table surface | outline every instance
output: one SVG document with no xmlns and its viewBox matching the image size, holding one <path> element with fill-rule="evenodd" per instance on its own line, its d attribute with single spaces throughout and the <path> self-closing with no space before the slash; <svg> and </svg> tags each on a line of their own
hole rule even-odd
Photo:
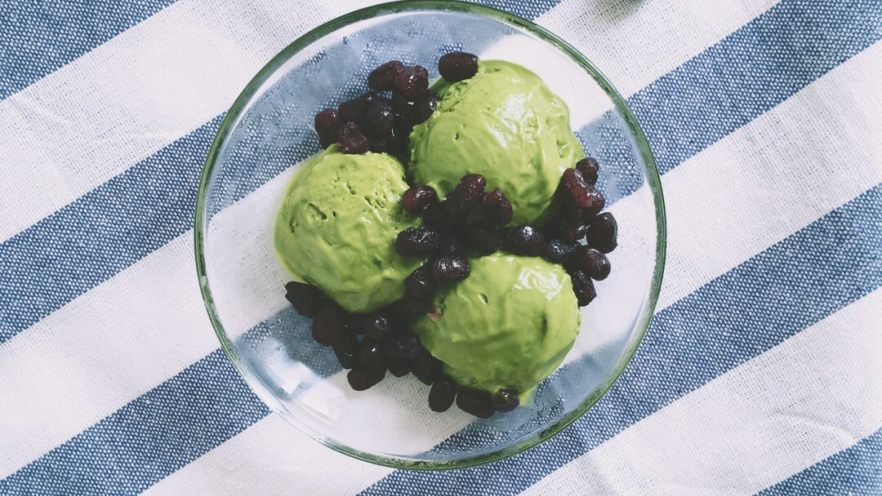
<svg viewBox="0 0 882 496">
<path fill-rule="evenodd" d="M 643 345 L 621 379 L 594 409 L 552 440 L 511 459 L 467 470 L 432 473 L 403 472 L 356 461 L 313 442 L 281 420 L 252 395 L 219 350 L 199 294 L 193 265 L 191 225 L 198 175 L 221 116 L 251 76 L 280 49 L 311 27 L 374 1 L 276 0 L 96 0 L 0 1 L 0 364 L 0 494 L 519 494 L 882 494 L 882 144 L 882 3 L 878 0 L 533 0 L 488 0 L 484 2 L 536 21 L 583 51 L 621 90 L 646 132 L 659 164 L 667 206 L 669 255 L 660 303 Z"/>
</svg>

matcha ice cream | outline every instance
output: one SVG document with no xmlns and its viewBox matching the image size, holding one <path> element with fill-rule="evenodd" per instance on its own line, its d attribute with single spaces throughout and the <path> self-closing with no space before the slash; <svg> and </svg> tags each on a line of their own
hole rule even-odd
<svg viewBox="0 0 882 496">
<path fill-rule="evenodd" d="M 581 316 L 569 277 L 562 267 L 550 263 L 540 258 L 496 254 L 471 260 L 471 273 L 466 280 L 438 293 L 434 301 L 435 313 L 420 318 L 414 327 L 424 345 L 432 354 L 443 362 L 446 373 L 459 384 L 493 392 L 503 388 L 509 388 L 519 392 L 528 391 L 556 369 L 572 346 L 579 330 Z"/>
<path fill-rule="evenodd" d="M 482 61 L 475 77 L 449 85 L 442 81 L 436 88 L 441 98 L 438 108 L 426 122 L 415 127 L 411 135 L 411 166 L 416 182 L 434 187 L 441 197 L 447 195 L 465 173 L 477 173 L 486 177 L 488 190 L 499 187 L 514 206 L 513 223 L 528 223 L 539 219 L 547 212 L 563 171 L 584 157 L 581 144 L 571 130 L 568 106 L 535 74 L 519 65 L 503 61 Z"/>
<path fill-rule="evenodd" d="M 390 374 L 399 377 L 410 373 L 429 387 L 428 407 L 437 413 L 453 406 L 480 418 L 513 410 L 561 364 L 580 332 L 581 307 L 591 302 L 597 294 L 592 280 L 603 280 L 611 267 L 604 254 L 616 246 L 616 223 L 608 212 L 591 218 L 591 244 L 589 249 L 582 224 L 569 228 L 573 219 L 598 214 L 606 200 L 594 189 L 599 163 L 585 157 L 580 141 L 572 132 L 568 107 L 534 72 L 508 61 L 480 61 L 475 54 L 453 51 L 440 56 L 437 69 L 443 77 L 429 92 L 428 70 L 393 60 L 377 66 L 366 78 L 371 91 L 314 115 L 315 129 L 325 150 L 308 160 L 289 184 L 275 222 L 274 243 L 280 260 L 296 280 L 285 284 L 286 297 L 303 315 L 313 318 L 311 333 L 315 342 L 332 348 L 353 391 L 365 391 Z M 326 295 L 349 313 L 332 305 Z M 391 155 L 367 150 L 390 150 Z"/>
<path fill-rule="evenodd" d="M 367 312 L 389 304 L 400 298 L 404 291 L 403 280 L 423 262 L 418 259 L 405 259 L 396 252 L 394 244 L 399 231 L 418 224 L 418 219 L 409 216 L 399 205 L 401 195 L 408 187 L 401 164 L 389 155 L 373 153 L 362 154 L 342 154 L 335 145 L 310 159 L 291 181 L 276 219 L 274 241 L 278 256 L 287 269 L 296 277 L 319 288 L 349 312 Z"/>
</svg>

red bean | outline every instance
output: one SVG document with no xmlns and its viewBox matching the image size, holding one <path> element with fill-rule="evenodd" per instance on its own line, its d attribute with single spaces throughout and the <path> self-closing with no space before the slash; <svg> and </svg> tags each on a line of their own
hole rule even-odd
<svg viewBox="0 0 882 496">
<path fill-rule="evenodd" d="M 412 272 L 405 280 L 405 291 L 408 296 L 417 299 L 427 299 L 431 297 L 435 289 L 435 285 L 432 280 L 430 267 L 424 265 Z"/>
<path fill-rule="evenodd" d="M 597 294 L 593 283 L 588 274 L 580 270 L 575 270 L 570 272 L 571 279 L 574 293 L 577 298 L 579 306 L 585 306 L 591 303 Z"/>
<path fill-rule="evenodd" d="M 492 416 L 495 411 L 492 401 L 490 393 L 486 391 L 465 387 L 461 387 L 456 399 L 457 406 L 462 410 L 479 418 L 488 418 Z"/>
<path fill-rule="evenodd" d="M 393 90 L 395 77 L 406 69 L 399 60 L 392 60 L 379 66 L 370 73 L 368 77 L 368 85 L 373 89 L 381 91 Z"/>
<path fill-rule="evenodd" d="M 333 346 L 347 331 L 348 317 L 345 311 L 334 304 L 327 304 L 315 315 L 312 325 L 312 337 L 319 343 L 325 346 Z"/>
<path fill-rule="evenodd" d="M 311 318 L 317 314 L 324 304 L 325 300 L 321 292 L 315 287 L 310 285 L 292 281 L 286 284 L 286 298 L 295 308 L 301 315 Z"/>
<path fill-rule="evenodd" d="M 598 250 L 604 253 L 608 253 L 614 250 L 617 246 L 617 222 L 611 213 L 605 212 L 591 219 L 587 232 L 589 246 Z"/>
<path fill-rule="evenodd" d="M 370 105 L 380 96 L 376 93 L 371 91 L 358 96 L 339 105 L 338 108 L 338 114 L 341 124 L 348 122 L 354 122 L 360 124 L 363 122 L 365 112 Z"/>
<path fill-rule="evenodd" d="M 456 256 L 444 256 L 432 261 L 431 268 L 432 277 L 436 284 L 447 284 L 461 281 L 468 277 L 470 270 L 470 266 L 468 262 L 465 258 Z"/>
<path fill-rule="evenodd" d="M 433 188 L 422 185 L 414 185 L 407 190 L 402 196 L 401 201 L 401 205 L 405 210 L 414 215 L 418 215 L 422 213 L 433 203 L 437 203 L 438 199 L 437 194 Z"/>
<path fill-rule="evenodd" d="M 478 174 L 465 174 L 460 181 L 447 197 L 443 203 L 446 209 L 455 217 L 462 217 L 474 206 L 478 205 L 484 195 L 484 189 L 486 185 L 486 179 L 482 176 Z"/>
<path fill-rule="evenodd" d="M 519 396 L 514 390 L 508 389 L 502 389 L 492 396 L 493 405 L 497 412 L 506 412 L 514 410 L 519 404 Z"/>
<path fill-rule="evenodd" d="M 554 226 L 554 230 L 561 240 L 571 243 L 575 243 L 586 236 L 588 226 L 581 222 L 560 221 Z"/>
<path fill-rule="evenodd" d="M 333 345 L 333 349 L 340 364 L 344 369 L 352 369 L 357 363 L 356 354 L 358 343 L 354 334 L 350 333 L 346 333 L 344 336 L 337 340 L 337 342 Z"/>
<path fill-rule="evenodd" d="M 423 349 L 418 337 L 411 332 L 406 331 L 394 334 L 382 342 L 382 350 L 386 359 L 400 359 L 413 360 Z"/>
<path fill-rule="evenodd" d="M 414 113 L 413 124 L 416 125 L 424 122 L 433 114 L 437 107 L 438 101 L 438 95 L 431 91 L 427 91 L 425 95 L 417 100 L 414 104 Z"/>
<path fill-rule="evenodd" d="M 410 372 L 410 361 L 403 359 L 387 359 L 387 366 L 390 373 L 397 377 L 402 377 L 406 375 Z"/>
<path fill-rule="evenodd" d="M 594 158 L 588 157 L 581 160 L 576 163 L 576 169 L 580 171 L 586 182 L 591 185 L 595 184 L 598 178 L 599 166 L 598 162 Z"/>
<path fill-rule="evenodd" d="M 365 110 L 363 122 L 365 132 L 374 140 L 384 140 L 393 134 L 394 121 L 395 119 L 391 103 L 387 100 L 383 98 L 376 98 Z"/>
<path fill-rule="evenodd" d="M 364 328 L 368 338 L 378 341 L 380 341 L 387 337 L 392 332 L 393 324 L 391 316 L 385 312 L 377 312 L 367 317 Z"/>
<path fill-rule="evenodd" d="M 497 226 L 504 226 L 511 222 L 513 211 L 512 205 L 499 188 L 497 188 L 484 195 L 482 204 L 485 215 L 490 222 Z"/>
<path fill-rule="evenodd" d="M 404 256 L 419 257 L 428 256 L 435 252 L 438 248 L 440 243 L 440 235 L 438 231 L 430 227 L 424 226 L 416 226 L 404 230 L 399 233 L 396 240 L 396 248 L 399 254 Z"/>
<path fill-rule="evenodd" d="M 362 154 L 369 151 L 370 143 L 366 136 L 362 133 L 358 125 L 353 122 L 348 122 L 339 130 L 338 143 L 342 152 L 348 154 Z"/>
<path fill-rule="evenodd" d="M 572 257 L 572 263 L 574 267 L 585 272 L 594 280 L 603 280 L 610 274 L 611 268 L 610 262 L 603 253 L 595 249 L 580 245 Z"/>
<path fill-rule="evenodd" d="M 545 259 L 553 263 L 563 265 L 568 263 L 579 245 L 576 243 L 572 243 L 560 240 L 551 240 L 546 246 L 544 255 Z"/>
<path fill-rule="evenodd" d="M 477 73 L 478 67 L 478 57 L 474 54 L 458 51 L 445 54 L 439 60 L 439 71 L 443 78 L 450 82 L 456 82 L 471 78 Z"/>
<path fill-rule="evenodd" d="M 315 115 L 314 122 L 314 126 L 319 138 L 320 144 L 322 148 L 326 148 L 337 141 L 339 130 L 341 125 L 337 111 L 329 108 L 322 111 Z"/>
<path fill-rule="evenodd" d="M 384 365 L 384 360 L 383 353 L 381 349 L 380 342 L 369 338 L 364 338 L 357 348 L 356 357 L 359 364 L 367 368 L 375 368 Z"/>
<path fill-rule="evenodd" d="M 423 67 L 417 66 L 407 68 L 396 76 L 394 80 L 393 87 L 394 91 L 410 100 L 417 100 L 425 94 L 428 88 L 428 71 Z"/>
<path fill-rule="evenodd" d="M 592 205 L 592 199 L 589 195 L 590 191 L 589 186 L 580 172 L 576 169 L 568 168 L 563 173 L 560 184 L 563 189 L 567 194 L 567 198 L 575 205 L 583 209 Z"/>
<path fill-rule="evenodd" d="M 500 248 L 501 237 L 497 228 L 485 223 L 477 223 L 467 228 L 465 232 L 464 240 L 467 247 L 477 256 L 484 256 L 495 252 Z"/>
<path fill-rule="evenodd" d="M 454 402 L 458 386 L 453 380 L 446 376 L 443 376 L 435 381 L 430 390 L 428 401 L 430 409 L 436 412 L 443 412 L 449 409 Z"/>
<path fill-rule="evenodd" d="M 372 368 L 356 367 L 349 371 L 347 375 L 347 380 L 354 391 L 363 391 L 372 387 L 381 382 L 385 375 L 386 370 L 384 367 Z"/>
<path fill-rule="evenodd" d="M 427 385 L 431 385 L 442 373 L 442 365 L 440 361 L 425 350 L 424 350 L 414 358 L 411 367 L 411 371 L 417 379 Z"/>
<path fill-rule="evenodd" d="M 529 225 L 522 225 L 507 230 L 505 238 L 506 244 L 506 249 L 516 254 L 531 256 L 541 256 L 545 250 L 545 244 L 544 237 L 540 231 L 534 227 Z"/>
</svg>

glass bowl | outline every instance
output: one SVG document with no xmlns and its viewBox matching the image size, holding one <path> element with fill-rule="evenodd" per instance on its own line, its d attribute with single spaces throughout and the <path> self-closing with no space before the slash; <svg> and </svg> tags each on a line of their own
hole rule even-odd
<svg viewBox="0 0 882 496">
<path fill-rule="evenodd" d="M 627 366 L 646 329 L 659 293 L 665 250 L 665 218 L 659 178 L 647 140 L 619 93 L 584 56 L 547 30 L 520 18 L 491 8 L 449 1 L 408 1 L 375 6 L 342 16 L 309 32 L 283 50 L 251 80 L 225 116 L 209 154 L 201 180 L 195 222 L 195 245 L 198 274 L 206 308 L 222 347 L 255 393 L 273 409 L 314 439 L 338 451 L 377 464 L 410 469 L 458 468 L 496 460 L 529 448 L 559 432 L 594 405 Z M 315 344 L 310 335 L 310 320 L 298 314 L 285 300 L 283 284 L 291 280 L 274 256 L 272 244 L 273 222 L 286 185 L 303 160 L 320 150 L 312 124 L 314 113 L 365 92 L 367 72 L 386 60 L 395 59 L 429 68 L 431 77 L 437 78 L 437 57 L 458 48 L 484 57 L 518 62 L 540 75 L 570 106 L 572 123 L 587 152 L 601 163 L 599 185 L 619 223 L 619 248 L 611 254 L 612 275 L 597 285 L 598 298 L 583 311 L 582 331 L 560 369 L 540 384 L 532 402 L 512 412 L 480 421 L 454 407 L 440 415 L 427 409 L 428 388 L 411 376 L 388 378 L 367 392 L 352 392 L 332 350 Z"/>
</svg>

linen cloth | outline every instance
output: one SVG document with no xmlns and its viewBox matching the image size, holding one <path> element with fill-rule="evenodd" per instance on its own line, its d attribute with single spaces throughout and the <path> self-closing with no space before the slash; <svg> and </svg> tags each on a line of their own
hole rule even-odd
<svg viewBox="0 0 882 496">
<path fill-rule="evenodd" d="M 490 0 L 483 2 L 533 20 L 570 42 L 596 64 L 627 98 L 658 158 L 667 207 L 668 253 L 662 297 L 644 343 L 620 380 L 589 413 L 553 439 L 511 459 L 460 471 L 416 473 L 375 466 L 332 452 L 289 426 L 254 396 L 221 353 L 202 305 L 193 265 L 191 229 L 198 175 L 221 117 L 244 85 L 265 62 L 306 30 L 372 1 L 97 0 L 28 2 L 0 0 L 0 378 L 0 494 L 705 494 L 882 494 L 882 94 L 882 3 L 877 0 L 645 0 Z"/>
</svg>

